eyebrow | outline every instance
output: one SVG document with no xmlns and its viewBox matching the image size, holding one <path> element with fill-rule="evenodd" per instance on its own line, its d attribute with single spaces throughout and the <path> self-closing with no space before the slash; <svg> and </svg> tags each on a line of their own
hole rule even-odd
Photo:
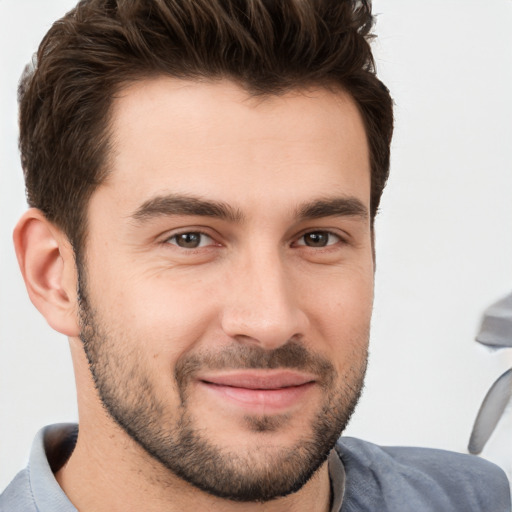
<svg viewBox="0 0 512 512">
<path fill-rule="evenodd" d="M 152 198 L 143 203 L 130 217 L 139 222 L 145 222 L 159 217 L 176 215 L 210 217 L 240 223 L 245 219 L 241 210 L 223 202 L 207 200 L 192 196 L 169 194 Z M 345 217 L 358 217 L 365 221 L 369 217 L 368 209 L 360 200 L 354 197 L 337 197 L 316 200 L 300 205 L 295 212 L 295 218 L 305 220 L 336 216 Z"/>
<path fill-rule="evenodd" d="M 234 222 L 239 222 L 243 220 L 243 215 L 241 211 L 232 207 L 226 203 L 202 199 L 195 197 L 169 194 L 164 196 L 158 196 L 150 199 L 142 204 L 131 216 L 135 221 L 144 222 L 159 217 L 177 215 L 211 217 Z"/>
<path fill-rule="evenodd" d="M 297 212 L 296 216 L 303 220 L 315 219 L 332 216 L 347 217 L 358 217 L 362 220 L 368 219 L 369 215 L 368 209 L 358 198 L 352 197 L 336 197 L 317 200 L 301 205 Z"/>
</svg>

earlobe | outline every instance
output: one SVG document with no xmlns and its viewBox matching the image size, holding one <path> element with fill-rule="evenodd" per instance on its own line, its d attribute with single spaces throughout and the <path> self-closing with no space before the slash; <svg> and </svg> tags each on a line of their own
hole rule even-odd
<svg viewBox="0 0 512 512">
<path fill-rule="evenodd" d="M 61 333 L 73 337 L 79 335 L 78 311 L 76 294 L 77 286 L 76 268 L 72 246 L 62 231 L 46 219 L 43 213 L 39 209 L 31 208 L 20 219 L 14 231 L 13 238 L 18 261 L 30 299 L 52 328 Z"/>
</svg>

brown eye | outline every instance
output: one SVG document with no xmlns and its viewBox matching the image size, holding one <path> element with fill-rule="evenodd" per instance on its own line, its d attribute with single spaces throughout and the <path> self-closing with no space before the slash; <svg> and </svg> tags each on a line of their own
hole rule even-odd
<svg viewBox="0 0 512 512">
<path fill-rule="evenodd" d="M 332 233 L 325 231 L 316 231 L 304 234 L 299 240 L 298 245 L 320 248 L 335 244 L 341 239 L 338 236 Z"/>
<path fill-rule="evenodd" d="M 169 238 L 168 242 L 179 247 L 186 249 L 194 249 L 208 245 L 212 244 L 212 239 L 208 236 L 202 233 L 198 232 L 185 232 L 173 236 Z"/>
</svg>

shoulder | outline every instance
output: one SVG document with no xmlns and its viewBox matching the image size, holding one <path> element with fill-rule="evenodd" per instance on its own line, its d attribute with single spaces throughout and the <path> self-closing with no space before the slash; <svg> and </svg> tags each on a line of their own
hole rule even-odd
<svg viewBox="0 0 512 512">
<path fill-rule="evenodd" d="M 383 447 L 354 438 L 341 438 L 336 447 L 345 467 L 346 477 L 346 485 L 345 498 L 342 512 L 379 510 L 380 512 L 395 511 L 436 512 L 440 511 L 461 512 L 511 512 L 509 482 L 503 471 L 492 463 L 471 455 L 460 454 L 442 450 L 423 448 L 393 447 Z"/>
<path fill-rule="evenodd" d="M 62 466 L 74 447 L 78 430 L 77 425 L 69 424 L 60 424 L 46 427 L 40 430 L 35 437 L 32 447 L 27 468 L 18 473 L 14 479 L 0 496 L 0 512 L 76 512 L 76 508 L 70 502 L 55 478 L 54 471 Z"/>
<path fill-rule="evenodd" d="M 8 486 L 0 495 L 0 512 L 37 512 L 37 510 L 32 495 L 30 486 L 28 470 L 24 470 L 19 472 Z"/>
</svg>

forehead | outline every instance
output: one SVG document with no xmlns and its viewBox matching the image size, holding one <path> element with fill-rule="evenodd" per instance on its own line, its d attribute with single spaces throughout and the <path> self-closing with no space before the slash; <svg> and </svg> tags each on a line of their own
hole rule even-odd
<svg viewBox="0 0 512 512">
<path fill-rule="evenodd" d="M 355 187 L 369 191 L 370 174 L 367 141 L 362 119 L 351 97 L 344 92 L 324 89 L 296 90 L 285 94 L 253 97 L 231 81 L 197 82 L 161 77 L 137 82 L 123 89 L 113 103 L 111 127 L 111 172 L 104 186 L 142 201 L 161 190 L 204 195 L 221 200 L 235 199 L 246 204 L 264 195 L 270 196 L 286 189 L 292 195 L 300 195 L 318 188 L 318 194 L 323 196 L 330 187 L 341 187 L 353 196 Z"/>
</svg>

